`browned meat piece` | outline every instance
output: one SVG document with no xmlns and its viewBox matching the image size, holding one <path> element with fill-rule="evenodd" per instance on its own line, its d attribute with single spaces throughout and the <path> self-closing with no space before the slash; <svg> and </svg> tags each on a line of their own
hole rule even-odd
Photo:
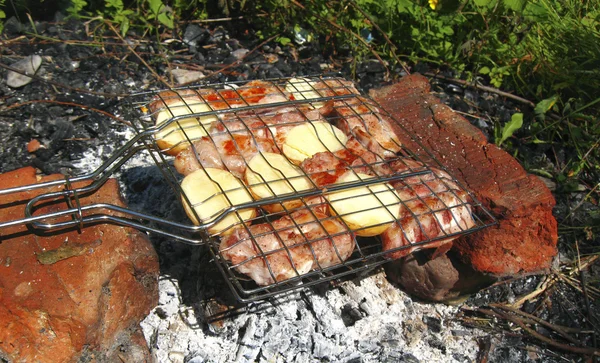
<svg viewBox="0 0 600 363">
<path fill-rule="evenodd" d="M 189 147 L 178 154 L 175 160 L 175 168 L 181 174 L 186 175 L 198 169 L 202 166 L 225 169 L 242 179 L 249 160 L 259 152 L 273 152 L 280 153 L 282 145 L 289 130 L 300 123 L 315 120 L 322 120 L 320 113 L 315 110 L 305 110 L 306 114 L 301 110 L 288 111 L 289 112 L 278 112 L 267 114 L 233 118 L 214 122 L 209 136 L 194 142 L 194 147 Z"/>
<path fill-rule="evenodd" d="M 441 238 L 442 239 L 434 243 L 393 252 L 387 255 L 391 258 L 400 258 L 420 249 L 439 247 L 447 244 L 457 237 L 442 238 L 445 236 L 467 230 L 475 225 L 471 212 L 471 207 L 467 200 L 467 194 L 456 185 L 447 173 L 442 170 L 431 167 L 432 173 L 404 178 L 392 184 L 407 208 L 401 209 L 402 213 L 394 224 L 381 235 L 384 250 L 389 250 L 405 246 L 413 245 L 426 240 Z M 425 170 L 423 165 L 413 160 L 407 159 L 400 159 L 391 163 L 392 169 L 397 173 L 411 172 Z"/>
<path fill-rule="evenodd" d="M 310 158 L 306 159 L 301 163 L 301 167 L 311 178 L 316 185 L 320 187 L 335 183 L 338 178 L 350 168 L 357 172 L 375 176 L 389 175 L 392 171 L 383 158 L 368 150 L 352 136 L 346 142 L 346 148 L 333 153 L 329 152 L 323 152 L 317 153 Z"/>
<path fill-rule="evenodd" d="M 394 131 L 391 124 L 394 121 L 384 114 L 378 108 L 363 97 L 358 96 L 351 99 L 335 101 L 332 114 L 325 116 L 332 116 L 331 122 L 345 133 L 354 136 L 369 150 L 385 158 L 395 157 L 397 152 L 401 151 L 401 143 Z"/>
<path fill-rule="evenodd" d="M 312 269 L 325 268 L 343 262 L 353 253 L 355 243 L 353 234 L 345 228 L 344 224 L 337 219 L 329 217 L 319 212 L 312 212 L 305 208 L 292 213 L 270 224 L 265 223 L 239 229 L 221 241 L 220 250 L 223 256 L 232 263 L 237 271 L 251 277 L 258 285 L 267 285 L 282 281 L 307 273 Z"/>
</svg>

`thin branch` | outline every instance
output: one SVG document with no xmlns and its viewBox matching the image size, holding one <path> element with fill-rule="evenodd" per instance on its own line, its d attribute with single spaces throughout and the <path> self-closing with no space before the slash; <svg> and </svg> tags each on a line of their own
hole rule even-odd
<svg viewBox="0 0 600 363">
<path fill-rule="evenodd" d="M 550 277 L 546 276 L 538 285 L 535 290 L 523 296 L 516 300 L 510 305 L 514 308 L 518 308 L 522 306 L 525 302 L 530 300 L 536 297 L 544 292 L 548 290 L 549 287 L 553 285 L 556 281 L 556 277 Z"/>
<path fill-rule="evenodd" d="M 26 38 L 25 34 L 20 36 L 12 39 L 3 40 L 5 41 L 0 40 L 0 46 L 5 46 L 10 43 L 18 41 Z"/>
<path fill-rule="evenodd" d="M 326 19 L 317 14 L 313 14 L 314 16 L 323 21 L 325 21 L 335 28 L 346 33 L 350 34 L 365 46 L 377 59 L 384 67 L 386 71 L 386 77 L 389 76 L 390 72 L 388 68 L 383 60 L 369 44 L 359 35 L 350 30 L 339 25 L 328 19 Z M 292 4 L 297 6 L 306 11 L 306 7 L 298 2 L 297 0 L 292 0 Z"/>
<path fill-rule="evenodd" d="M 528 105 L 531 107 L 535 107 L 535 103 L 519 96 L 491 87 L 469 82 L 462 80 L 444 76 L 437 74 L 427 72 L 423 74 L 429 77 L 438 78 L 447 81 L 460 84 L 465 86 L 474 88 L 489 92 L 495 93 L 499 95 Z"/>
<path fill-rule="evenodd" d="M 577 333 L 583 333 L 580 329 L 573 328 L 556 325 L 548 322 L 536 316 L 508 306 L 500 304 L 490 304 L 491 307 L 497 308 L 508 311 L 514 314 L 520 315 L 537 323 L 553 330 L 559 334 L 572 343 L 579 344 L 579 341 L 575 338 L 571 336 L 568 332 Z"/>
<path fill-rule="evenodd" d="M 130 96 L 128 94 L 106 93 L 102 92 L 98 92 L 77 88 L 69 86 L 47 79 L 35 74 L 27 74 L 20 70 L 4 64 L 0 62 L 0 67 L 13 72 L 30 77 L 30 78 L 61 88 L 73 91 L 80 93 L 90 94 L 110 98 L 114 98 Z"/>
<path fill-rule="evenodd" d="M 280 34 L 277 34 L 265 40 L 259 44 L 251 50 L 238 60 L 221 68 L 210 73 L 203 78 L 209 78 L 230 68 L 237 66 L 247 57 L 252 54 L 259 49 L 264 45 L 269 42 L 276 38 Z M 194 82 L 188 82 L 186 83 L 181 84 L 181 86 L 185 86 Z"/>
<path fill-rule="evenodd" d="M 600 350 L 593 348 L 574 346 L 566 344 L 560 343 L 537 332 L 529 327 L 518 318 L 510 315 L 501 311 L 484 309 L 479 309 L 477 310 L 489 316 L 494 316 L 502 318 L 517 325 L 527 333 L 540 341 L 556 348 L 571 352 L 578 354 L 600 356 Z"/>
<path fill-rule="evenodd" d="M 126 125 L 132 127 L 131 123 L 117 116 L 111 114 L 105 111 L 99 109 L 84 105 L 70 102 L 57 101 L 51 100 L 33 100 L 27 101 L 9 106 L 0 111 L 0 113 L 13 109 L 22 107 L 30 104 L 43 103 L 57 104 L 62 105 L 81 108 L 84 109 L 99 113 Z"/>
<path fill-rule="evenodd" d="M 579 275 L 583 293 L 584 301 L 586 308 L 588 321 L 592 322 L 592 315 L 588 293 L 586 285 L 585 273 L 579 268 L 580 272 Z M 578 267 L 582 266 L 581 265 L 581 258 L 577 239 L 575 244 L 577 253 Z M 594 331 L 592 338 L 593 347 L 597 348 L 597 341 L 596 332 Z"/>
<path fill-rule="evenodd" d="M 236 17 L 228 17 L 211 19 L 197 20 L 192 20 L 185 23 L 206 23 L 221 22 L 225 22 L 235 20 L 240 20 L 244 19 L 244 16 L 240 16 Z"/>
<path fill-rule="evenodd" d="M 156 78 L 158 80 L 162 83 L 168 88 L 172 88 L 173 86 L 166 81 L 143 59 L 127 42 L 120 34 L 116 28 L 108 21 L 106 21 L 106 23 L 116 35 L 139 60 L 144 64 L 147 68 Z"/>
</svg>

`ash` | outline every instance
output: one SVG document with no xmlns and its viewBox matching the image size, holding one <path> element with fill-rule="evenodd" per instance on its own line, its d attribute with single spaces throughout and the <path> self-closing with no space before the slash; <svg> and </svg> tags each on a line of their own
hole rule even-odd
<svg viewBox="0 0 600 363">
<path fill-rule="evenodd" d="M 206 316 L 199 312 L 202 304 L 182 305 L 181 291 L 176 281 L 164 275 L 160 282 L 160 303 L 142 323 L 143 332 L 157 360 L 161 362 L 294 362 L 321 361 L 344 362 L 465 362 L 476 361 L 479 332 L 465 331 L 451 320 L 458 308 L 439 304 L 422 304 L 414 301 L 387 281 L 381 272 L 368 277 L 343 283 L 322 293 L 308 289 L 277 299 L 248 305 L 234 317 L 208 322 Z"/>
</svg>

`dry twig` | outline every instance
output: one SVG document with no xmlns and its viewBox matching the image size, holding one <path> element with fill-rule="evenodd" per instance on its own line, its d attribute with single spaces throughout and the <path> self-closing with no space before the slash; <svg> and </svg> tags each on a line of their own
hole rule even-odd
<svg viewBox="0 0 600 363">
<path fill-rule="evenodd" d="M 113 119 L 128 126 L 132 126 L 131 123 L 117 116 L 111 114 L 105 111 L 99 109 L 84 105 L 70 102 L 57 101 L 53 100 L 33 100 L 27 101 L 9 106 L 0 111 L 2 112 L 21 107 L 31 104 L 42 103 L 46 103 L 57 104 L 67 106 L 76 107 L 96 112 Z"/>
<path fill-rule="evenodd" d="M 526 104 L 531 107 L 535 107 L 535 103 L 519 96 L 506 92 L 499 90 L 499 89 L 470 82 L 458 79 L 443 76 L 438 74 L 430 73 L 424 73 L 425 76 L 436 78 L 455 83 L 489 92 L 495 93 L 501 96 Z"/>
<path fill-rule="evenodd" d="M 580 329 L 562 326 L 556 325 L 548 322 L 536 316 L 517 309 L 512 308 L 508 306 L 501 304 L 490 304 L 491 308 L 504 310 L 523 317 L 525 321 L 530 321 L 544 326 L 554 331 L 559 334 L 567 340 L 574 344 L 579 344 L 579 341 L 570 335 L 569 332 L 574 333 L 582 333 L 586 332 Z"/>
<path fill-rule="evenodd" d="M 156 78 L 158 80 L 162 83 L 169 88 L 170 88 L 174 87 L 166 81 L 143 59 L 125 40 L 120 34 L 118 31 L 110 22 L 106 21 L 106 23 L 117 36 L 127 47 L 147 68 Z"/>
<path fill-rule="evenodd" d="M 492 310 L 479 308 L 478 311 L 486 315 L 503 319 L 519 326 L 524 331 L 536 339 L 544 343 L 556 348 L 574 353 L 595 356 L 600 356 L 600 350 L 594 348 L 575 346 L 570 345 L 558 342 L 541 334 L 530 328 L 520 318 L 500 310 L 496 308 L 492 308 Z"/>
<path fill-rule="evenodd" d="M 236 61 L 210 73 L 203 78 L 209 78 L 212 76 L 225 71 L 226 70 L 232 67 L 239 65 L 243 59 L 244 59 L 262 47 L 262 46 L 276 38 L 276 37 L 280 35 L 275 35 L 265 40 L 259 44 L 243 56 L 243 57 Z M 180 84 L 183 86 L 194 82 L 189 82 L 187 83 Z"/>
</svg>

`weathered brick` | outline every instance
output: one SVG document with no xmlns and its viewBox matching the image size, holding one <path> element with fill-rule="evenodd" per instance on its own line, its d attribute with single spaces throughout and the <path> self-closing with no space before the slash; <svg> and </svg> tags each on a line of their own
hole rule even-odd
<svg viewBox="0 0 600 363">
<path fill-rule="evenodd" d="M 127 356 L 128 347 L 134 352 L 145 352 L 146 359 L 150 357 L 143 339 L 139 339 L 139 323 L 156 304 L 158 299 L 158 257 L 147 237 L 134 229 L 108 224 L 100 224 L 83 228 L 81 233 L 74 229 L 56 232 L 37 231 L 22 225 L 0 230 L 0 353 L 13 361 L 77 361 L 83 354 L 117 360 L 117 354 Z M 25 202 L 35 195 L 47 191 L 43 189 L 4 196 L 0 205 L 0 222 L 23 218 Z M 35 183 L 59 178 L 61 176 L 37 177 L 33 168 L 25 168 L 0 175 L 0 185 L 4 188 Z M 80 202 L 84 205 L 101 202 L 124 206 L 116 180 L 108 180 L 96 193 L 81 197 Z M 40 207 L 39 213 L 62 210 L 67 207 L 63 199 Z"/>
<path fill-rule="evenodd" d="M 498 225 L 459 239 L 455 240 L 453 250 L 459 254 L 463 260 L 479 272 L 502 276 L 534 272 L 548 269 L 557 251 L 557 223 L 551 212 L 555 202 L 551 193 L 541 180 L 527 173 L 513 157 L 495 145 L 488 142 L 481 131 L 430 94 L 430 85 L 425 77 L 416 74 L 405 77 L 396 84 L 371 92 L 371 96 L 377 101 L 423 144 L 445 168 L 465 185 L 499 221 Z M 396 127 L 396 132 L 409 149 L 423 159 L 431 161 L 429 156 L 414 142 L 407 137 L 403 129 Z"/>
</svg>

